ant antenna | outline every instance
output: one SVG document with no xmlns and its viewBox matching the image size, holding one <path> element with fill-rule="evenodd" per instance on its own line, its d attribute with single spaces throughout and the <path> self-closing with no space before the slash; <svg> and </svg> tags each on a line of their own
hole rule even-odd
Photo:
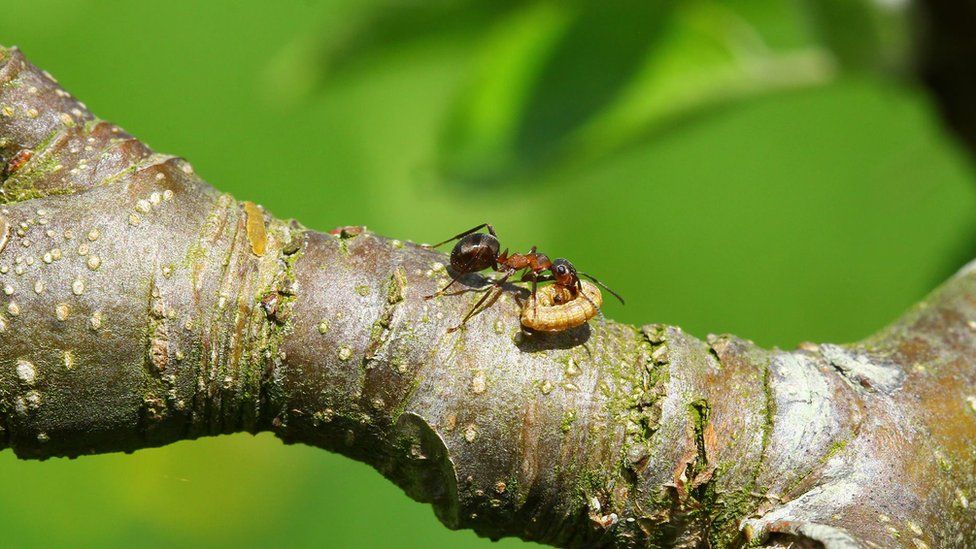
<svg viewBox="0 0 976 549">
<path fill-rule="evenodd" d="M 497 237 L 493 227 L 490 223 L 484 223 L 452 237 L 444 241 L 434 245 L 428 245 L 422 246 L 430 249 L 439 247 L 445 244 L 462 238 L 483 229 L 487 229 L 489 234 Z"/>
<path fill-rule="evenodd" d="M 601 287 L 606 290 L 619 300 L 621 304 L 625 304 L 624 299 L 618 294 L 603 283 L 598 280 L 594 277 L 586 273 L 580 271 L 578 274 L 584 276 Z"/>
</svg>

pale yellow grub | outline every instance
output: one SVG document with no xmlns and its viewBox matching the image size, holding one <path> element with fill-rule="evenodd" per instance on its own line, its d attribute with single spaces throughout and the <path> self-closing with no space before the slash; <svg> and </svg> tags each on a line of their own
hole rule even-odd
<svg viewBox="0 0 976 549">
<path fill-rule="evenodd" d="M 246 233 L 251 246 L 252 251 L 256 256 L 260 257 L 264 255 L 266 249 L 267 239 L 266 229 L 262 210 L 255 204 L 251 202 L 245 201 L 243 205 L 246 215 Z"/>
<path fill-rule="evenodd" d="M 556 298 L 561 294 L 565 294 L 566 290 L 560 290 L 554 285 L 549 285 L 539 288 L 535 299 L 531 298 L 527 300 L 522 310 L 521 319 L 522 325 L 535 331 L 554 332 L 580 326 L 598 314 L 602 301 L 602 294 L 597 286 L 587 281 L 582 281 L 582 294 L 564 303 L 555 303 Z M 538 300 L 537 306 L 534 299 Z"/>
</svg>

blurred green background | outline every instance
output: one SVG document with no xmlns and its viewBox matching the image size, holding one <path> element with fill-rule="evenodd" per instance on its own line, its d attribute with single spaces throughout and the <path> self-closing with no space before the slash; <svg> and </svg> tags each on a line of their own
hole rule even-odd
<svg viewBox="0 0 976 549">
<path fill-rule="evenodd" d="M 605 314 L 620 321 L 677 323 L 696 335 L 729 331 L 768 346 L 792 347 L 802 340 L 852 341 L 867 336 L 917 300 L 976 253 L 976 186 L 970 164 L 944 131 L 926 94 L 911 78 L 907 2 L 896 0 L 605 2 L 481 0 L 188 1 L 92 2 L 65 0 L 5 0 L 0 7 L 0 44 L 16 45 L 104 118 L 115 121 L 158 150 L 186 156 L 212 184 L 322 231 L 342 224 L 365 224 L 381 234 L 433 242 L 486 220 L 495 224 L 505 245 L 521 250 L 533 244 L 554 256 L 565 256 L 627 296 L 626 308 L 609 301 Z M 363 465 L 309 447 L 287 447 L 266 435 L 221 437 L 120 455 L 34 463 L 0 453 L 0 529 L 7 545 L 160 546 L 489 546 L 469 532 L 448 532 L 430 512 Z"/>
</svg>

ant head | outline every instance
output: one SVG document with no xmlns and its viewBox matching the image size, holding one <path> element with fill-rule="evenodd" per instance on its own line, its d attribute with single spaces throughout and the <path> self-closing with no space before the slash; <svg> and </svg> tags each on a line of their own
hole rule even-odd
<svg viewBox="0 0 976 549">
<path fill-rule="evenodd" d="M 609 292 L 623 304 L 624 300 L 621 296 L 591 275 L 584 272 L 578 273 L 572 263 L 562 257 L 554 260 L 550 269 L 554 277 L 555 283 L 560 286 L 582 290 L 579 276 L 581 275 Z"/>
<path fill-rule="evenodd" d="M 579 279 L 575 268 L 570 261 L 564 258 L 557 258 L 552 263 L 550 269 L 554 277 L 555 283 L 560 286 L 567 287 L 575 287 L 579 284 Z"/>
</svg>

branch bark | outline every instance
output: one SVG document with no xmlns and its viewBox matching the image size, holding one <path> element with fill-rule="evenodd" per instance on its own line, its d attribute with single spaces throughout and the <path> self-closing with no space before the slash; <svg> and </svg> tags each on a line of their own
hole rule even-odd
<svg viewBox="0 0 976 549">
<path fill-rule="evenodd" d="M 0 258 L 0 445 L 25 459 L 131 450 L 207 435 L 271 430 L 285 442 L 311 444 L 368 462 L 418 500 L 428 502 L 448 528 L 470 528 L 487 537 L 515 536 L 560 546 L 731 546 L 749 543 L 773 546 L 930 547 L 976 543 L 976 473 L 976 265 L 964 269 L 904 317 L 868 340 L 853 345 L 805 344 L 795 351 L 767 350 L 728 334 L 699 340 L 674 326 L 649 325 L 639 328 L 603 319 L 559 334 L 521 334 L 516 303 L 508 296 L 456 333 L 446 333 L 472 302 L 463 297 L 422 300 L 449 279 L 443 254 L 355 229 L 323 235 L 210 188 L 183 159 L 154 153 L 117 127 L 99 120 L 14 49 L 0 51 L 0 153 L 4 158 L 0 216 L 4 238 Z"/>
</svg>

